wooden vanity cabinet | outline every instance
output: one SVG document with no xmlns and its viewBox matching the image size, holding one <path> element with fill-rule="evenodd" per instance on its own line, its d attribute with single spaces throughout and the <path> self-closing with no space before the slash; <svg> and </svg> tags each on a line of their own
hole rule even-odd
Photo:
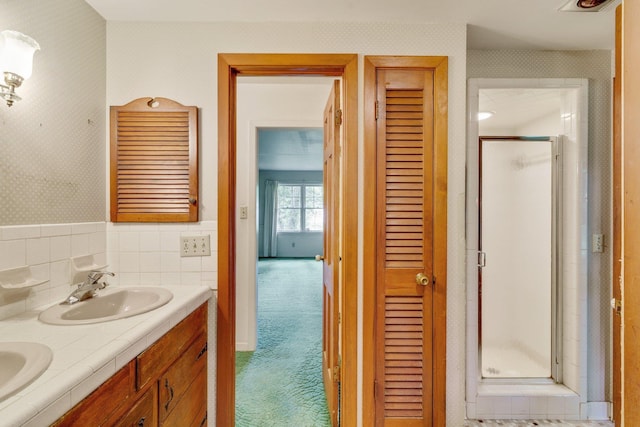
<svg viewBox="0 0 640 427">
<path fill-rule="evenodd" d="M 197 309 L 109 379 L 52 425 L 56 427 L 79 426 L 120 426 L 143 427 L 166 426 L 205 426 L 207 421 L 207 303 Z"/>
</svg>

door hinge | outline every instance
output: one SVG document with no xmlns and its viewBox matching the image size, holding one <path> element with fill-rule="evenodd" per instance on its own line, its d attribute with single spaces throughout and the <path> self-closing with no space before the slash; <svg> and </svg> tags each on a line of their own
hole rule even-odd
<svg viewBox="0 0 640 427">
<path fill-rule="evenodd" d="M 339 311 L 338 316 L 338 324 L 341 324 L 341 314 Z"/>
<path fill-rule="evenodd" d="M 335 124 L 338 126 L 342 124 L 342 111 L 341 109 L 337 109 L 335 113 Z"/>
<path fill-rule="evenodd" d="M 612 299 L 611 300 L 611 306 L 613 310 L 614 308 L 615 314 L 620 316 L 622 313 L 622 304 L 621 300 L 614 298 Z"/>
<path fill-rule="evenodd" d="M 341 359 L 341 355 L 339 354 L 338 356 L 337 365 L 333 367 L 333 381 L 335 382 L 339 382 L 340 380 Z"/>
<path fill-rule="evenodd" d="M 378 120 L 379 116 L 379 101 L 376 100 L 375 103 L 375 120 Z"/>
</svg>

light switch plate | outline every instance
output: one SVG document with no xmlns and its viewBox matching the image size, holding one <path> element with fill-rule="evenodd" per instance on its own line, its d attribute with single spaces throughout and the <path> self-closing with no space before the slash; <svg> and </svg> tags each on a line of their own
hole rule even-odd
<svg viewBox="0 0 640 427">
<path fill-rule="evenodd" d="M 208 256 L 211 254 L 210 247 L 210 235 L 201 235 L 197 236 L 180 236 L 180 249 L 181 257 Z"/>
</svg>

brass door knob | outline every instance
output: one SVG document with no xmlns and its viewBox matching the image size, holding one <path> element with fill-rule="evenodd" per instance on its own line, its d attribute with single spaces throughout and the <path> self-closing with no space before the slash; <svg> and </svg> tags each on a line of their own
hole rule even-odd
<svg viewBox="0 0 640 427">
<path fill-rule="evenodd" d="M 429 285 L 430 281 L 428 277 L 423 273 L 418 273 L 416 276 L 416 282 L 418 285 L 425 286 Z"/>
<path fill-rule="evenodd" d="M 318 255 L 316 255 L 315 258 L 316 261 L 322 261 L 324 260 L 324 256 Z"/>
</svg>

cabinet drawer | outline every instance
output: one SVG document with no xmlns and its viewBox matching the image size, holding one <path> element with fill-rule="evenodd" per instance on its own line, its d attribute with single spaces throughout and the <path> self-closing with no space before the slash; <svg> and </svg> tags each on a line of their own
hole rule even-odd
<svg viewBox="0 0 640 427">
<path fill-rule="evenodd" d="M 202 414 L 206 413 L 207 397 L 207 379 L 206 370 L 201 370 L 197 376 L 189 386 L 185 392 L 181 399 L 175 407 L 161 423 L 162 427 L 198 427 L 202 425 L 203 419 Z"/>
<path fill-rule="evenodd" d="M 157 410 L 157 391 L 156 387 L 150 387 L 144 394 L 134 405 L 130 410 L 116 421 L 107 423 L 108 426 L 119 427 L 158 427 Z"/>
<path fill-rule="evenodd" d="M 136 360 L 137 364 L 137 372 L 136 385 L 138 390 L 142 388 L 150 381 L 154 380 L 170 366 L 186 349 L 195 338 L 206 331 L 207 323 L 207 304 L 203 304 L 190 315 L 173 328 L 149 348 L 138 356 Z"/>
<path fill-rule="evenodd" d="M 175 406 L 181 402 L 183 395 L 200 371 L 207 368 L 207 337 L 202 333 L 190 346 L 185 352 L 169 369 L 165 374 L 160 377 L 159 386 L 160 418 L 165 419 Z"/>
</svg>

